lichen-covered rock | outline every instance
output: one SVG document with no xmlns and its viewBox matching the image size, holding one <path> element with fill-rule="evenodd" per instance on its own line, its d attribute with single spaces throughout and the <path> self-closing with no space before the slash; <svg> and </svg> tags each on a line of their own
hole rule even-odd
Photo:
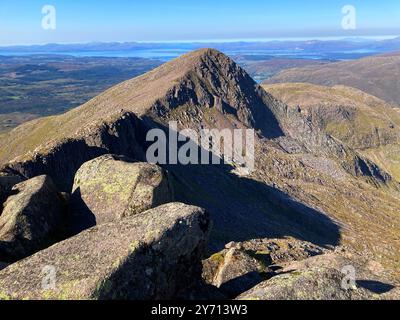
<svg viewBox="0 0 400 320">
<path fill-rule="evenodd" d="M 279 275 L 260 284 L 239 296 L 237 300 L 344 300 L 368 298 L 372 294 L 368 294 L 365 289 L 354 290 L 350 289 L 347 290 L 342 288 L 341 285 L 344 275 L 339 272 L 335 269 L 322 267 L 308 270 L 296 271 L 289 273 Z"/>
<path fill-rule="evenodd" d="M 322 248 L 307 242 L 289 238 L 287 239 L 255 239 L 240 243 L 232 242 L 226 245 L 225 249 L 213 255 L 208 259 L 203 261 L 203 277 L 206 282 L 219 288 L 219 290 L 229 297 L 234 298 L 266 279 L 276 275 L 275 271 L 283 267 L 276 266 L 279 263 L 300 260 L 325 252 Z"/>
<path fill-rule="evenodd" d="M 6 157 L 7 161 L 0 160 L 0 167 L 4 166 L 4 170 L 18 173 L 24 177 L 31 178 L 41 175 L 50 175 L 59 190 L 70 193 L 76 171 L 86 162 L 105 154 L 121 154 L 126 155 L 137 160 L 144 159 L 143 151 L 137 141 L 137 136 L 143 133 L 139 120 L 135 114 L 116 107 L 113 114 L 103 115 L 94 122 L 89 114 L 81 114 L 82 117 L 73 128 L 63 121 L 52 122 L 55 118 L 51 117 L 41 118 L 33 122 L 24 124 L 23 129 L 16 133 L 10 134 L 13 143 L 0 142 L 0 158 Z M 22 132 L 28 133 L 27 137 L 20 136 Z M 91 110 L 97 113 L 101 109 L 95 108 Z M 50 129 L 56 129 L 56 133 Z"/>
<path fill-rule="evenodd" d="M 301 270 L 306 270 L 320 267 L 337 269 L 337 271 L 342 272 L 350 267 L 354 270 L 354 276 L 358 279 L 387 283 L 393 282 L 393 278 L 389 272 L 378 262 L 367 257 L 362 254 L 350 251 L 345 247 L 339 247 L 332 251 L 327 251 L 323 254 L 310 257 L 306 259 L 286 262 L 279 264 L 281 268 L 278 272 L 284 273 Z"/>
<path fill-rule="evenodd" d="M 61 195 L 56 188 L 49 176 L 40 176 L 18 184 L 13 187 L 10 195 L 4 204 L 4 208 L 0 217 L 0 259 L 4 261 L 14 261 L 25 257 L 41 249 L 58 240 L 61 235 L 61 231 L 63 222 L 64 206 L 65 204 Z"/>
<path fill-rule="evenodd" d="M 173 298 L 201 277 L 201 262 L 210 228 L 209 216 L 203 209 L 178 203 L 170 203 L 120 221 L 99 225 L 76 236 L 59 243 L 24 260 L 10 266 L 0 272 L 0 296 L 12 299 L 132 299 L 137 300 Z"/>
<path fill-rule="evenodd" d="M 92 226 L 108 222 L 117 221 L 123 218 L 128 217 L 169 202 L 173 201 L 173 193 L 165 171 L 158 166 L 146 163 L 132 162 L 128 159 L 124 157 L 113 155 L 105 155 L 85 163 L 81 167 L 76 174 L 73 187 L 72 203 L 73 225 L 72 227 L 74 232 L 81 231 Z"/>
<path fill-rule="evenodd" d="M 220 291 L 227 295 L 228 297 L 233 298 L 253 287 L 264 280 L 261 276 L 262 270 L 257 260 L 246 253 L 245 252 L 235 248 L 230 248 L 224 256 L 223 262 L 219 265 L 218 270 L 212 283 L 221 290 Z"/>
</svg>

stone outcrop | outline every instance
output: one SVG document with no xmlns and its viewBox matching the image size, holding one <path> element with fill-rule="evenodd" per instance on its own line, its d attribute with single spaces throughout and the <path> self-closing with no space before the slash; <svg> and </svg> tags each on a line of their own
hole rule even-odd
<svg viewBox="0 0 400 320">
<path fill-rule="evenodd" d="M 370 159 L 367 158 L 359 152 L 328 133 L 315 124 L 313 119 L 302 113 L 301 109 L 290 107 L 274 98 L 273 96 L 266 94 L 267 97 L 276 104 L 280 106 L 279 110 L 276 114 L 280 124 L 286 136 L 279 138 L 279 143 L 284 143 L 280 146 L 287 151 L 286 146 L 296 144 L 302 153 L 309 154 L 334 160 L 348 173 L 354 177 L 359 178 L 375 186 L 388 186 L 396 190 L 400 190 L 400 184 L 386 171 Z"/>
<path fill-rule="evenodd" d="M 341 288 L 341 283 L 343 275 L 335 269 L 329 268 L 315 268 L 313 269 L 279 275 L 258 285 L 247 292 L 239 296 L 237 300 L 346 300 L 368 298 L 369 296 L 365 290 L 358 291 L 349 289 L 345 290 Z"/>
<path fill-rule="evenodd" d="M 64 215 L 65 204 L 63 198 L 54 185 L 50 177 L 46 176 L 40 176 L 18 184 L 13 187 L 10 195 L 4 204 L 4 208 L 0 217 L 0 260 L 7 261 L 14 261 L 25 257 L 45 247 L 59 239 L 62 234 L 62 226 L 64 222 Z"/>
<path fill-rule="evenodd" d="M 146 163 L 134 162 L 124 157 L 112 155 L 105 155 L 85 163 L 78 171 L 74 180 L 71 210 L 73 217 L 72 227 L 73 231 L 80 231 L 96 224 L 116 221 L 128 217 L 169 202 L 173 201 L 173 191 L 165 171 L 157 165 Z"/>
<path fill-rule="evenodd" d="M 178 203 L 170 203 L 120 221 L 101 225 L 85 231 L 74 237 L 59 243 L 28 258 L 10 266 L 0 272 L 0 297 L 13 299 L 172 299 L 181 291 L 185 289 L 201 277 L 201 261 L 211 225 L 208 215 L 203 209 Z"/>
<path fill-rule="evenodd" d="M 280 268 L 278 264 L 290 261 L 300 260 L 323 253 L 325 250 L 310 243 L 293 239 L 257 239 L 239 243 L 232 242 L 226 245 L 225 249 L 218 253 L 214 254 L 208 259 L 203 261 L 203 277 L 206 282 L 215 286 L 228 297 L 234 298 L 258 284 L 266 279 L 273 277 Z"/>
<path fill-rule="evenodd" d="M 263 279 L 261 275 L 262 271 L 257 260 L 239 249 L 234 248 L 230 248 L 226 253 L 218 267 L 218 271 L 213 280 L 213 284 L 217 287 L 228 297 L 233 298 L 237 296 L 241 293 L 261 282 Z M 219 257 L 214 255 L 213 259 L 217 259 Z"/>
</svg>

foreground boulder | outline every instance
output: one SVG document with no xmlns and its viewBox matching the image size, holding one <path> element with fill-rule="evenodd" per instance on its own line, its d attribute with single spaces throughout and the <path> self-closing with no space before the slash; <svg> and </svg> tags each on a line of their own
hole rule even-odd
<svg viewBox="0 0 400 320">
<path fill-rule="evenodd" d="M 24 260 L 10 266 L 0 272 L 0 296 L 12 299 L 168 299 L 175 297 L 179 291 L 186 288 L 201 276 L 201 261 L 210 227 L 209 215 L 202 209 L 178 203 L 170 203 L 117 222 L 100 225 L 85 231 L 74 237 L 59 243 Z M 54 273 L 54 286 L 43 286 L 43 281 L 49 270 Z"/>
<path fill-rule="evenodd" d="M 159 166 L 146 163 L 133 162 L 123 157 L 112 155 L 105 155 L 85 163 L 76 174 L 73 187 L 72 206 L 72 211 L 74 215 L 72 228 L 74 232 L 83 230 L 93 226 L 108 222 L 117 221 L 125 217 L 128 217 L 169 202 L 173 200 L 172 190 L 165 172 Z"/>
<path fill-rule="evenodd" d="M 278 264 L 291 261 L 301 260 L 324 252 L 323 248 L 304 241 L 300 241 L 292 238 L 286 239 L 255 239 L 240 243 L 232 242 L 226 245 L 225 249 L 213 255 L 208 259 L 203 261 L 203 277 L 206 282 L 219 288 L 220 291 L 230 298 L 234 298 L 250 289 L 266 279 L 273 277 L 279 268 Z"/>
<path fill-rule="evenodd" d="M 15 185 L 12 189 L 11 194 L 4 204 L 4 208 L 0 217 L 0 260 L 5 261 L 14 261 L 25 257 L 45 247 L 59 239 L 63 222 L 64 202 L 62 197 L 55 187 L 50 177 L 46 176 L 40 176 Z"/>
</svg>

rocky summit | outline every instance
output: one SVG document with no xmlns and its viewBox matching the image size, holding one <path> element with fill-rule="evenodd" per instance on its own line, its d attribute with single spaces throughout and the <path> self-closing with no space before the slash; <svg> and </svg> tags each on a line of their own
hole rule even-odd
<svg viewBox="0 0 400 320">
<path fill-rule="evenodd" d="M 57 244 L 3 270 L 0 274 L 0 297 L 14 299 L 167 299 L 175 296 L 181 290 L 188 286 L 201 275 L 201 258 L 204 251 L 210 225 L 209 217 L 202 209 L 177 203 L 170 203 L 116 223 L 103 224 Z M 53 266 L 57 272 L 57 288 L 42 286 L 41 278 L 43 266 Z"/>
<path fill-rule="evenodd" d="M 186 54 L 143 75 L 115 86 L 81 106 L 63 114 L 30 121 L 0 136 L 0 196 L 2 204 L 0 221 L 0 299 L 352 299 L 398 299 L 400 248 L 400 183 L 397 151 L 400 126 L 399 113 L 390 104 L 359 90 L 342 86 L 331 88 L 307 84 L 259 85 L 229 57 L 213 49 L 203 49 Z M 197 133 L 212 129 L 225 130 L 254 129 L 254 171 L 243 171 L 241 164 L 232 161 L 216 164 L 148 163 L 146 155 L 149 145 L 146 136 L 152 128 L 165 133 L 171 120 L 178 125 L 176 130 L 190 129 Z M 216 157 L 225 159 L 225 150 Z"/>
</svg>

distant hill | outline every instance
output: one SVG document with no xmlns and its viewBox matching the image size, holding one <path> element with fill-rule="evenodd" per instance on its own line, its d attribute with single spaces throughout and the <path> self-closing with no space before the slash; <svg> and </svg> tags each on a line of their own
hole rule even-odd
<svg viewBox="0 0 400 320">
<path fill-rule="evenodd" d="M 353 61 L 339 62 L 321 66 L 307 66 L 303 68 L 297 68 L 285 70 L 269 79 L 265 81 L 266 84 L 281 83 L 309 83 L 326 86 L 343 85 L 356 88 L 382 99 L 395 106 L 400 106 L 400 52 L 369 57 Z"/>
<path fill-rule="evenodd" d="M 148 145 L 145 139 L 148 130 L 155 127 L 165 130 L 169 121 L 177 121 L 180 129 L 191 128 L 198 131 L 204 128 L 221 129 L 255 128 L 255 171 L 247 175 L 240 172 L 240 166 L 234 163 L 217 165 L 164 165 L 170 175 L 177 201 L 202 207 L 210 214 L 214 223 L 209 246 L 211 253 L 222 249 L 232 241 L 293 237 L 327 247 L 338 247 L 377 261 L 390 273 L 398 277 L 400 273 L 398 266 L 400 247 L 398 236 L 400 232 L 400 183 L 376 162 L 365 156 L 358 142 L 367 144 L 368 139 L 357 138 L 353 144 L 351 139 L 341 141 L 323 126 L 315 125 L 310 117 L 300 109 L 286 104 L 262 88 L 232 59 L 213 49 L 203 49 L 182 56 L 136 78 L 120 83 L 79 107 L 60 115 L 37 119 L 26 123 L 0 136 L 0 173 L 18 174 L 26 179 L 47 173 L 62 191 L 71 192 L 75 173 L 83 163 L 108 153 L 127 156 L 138 161 L 144 161 L 143 153 Z M 388 142 L 396 138 L 391 132 L 389 118 L 372 111 L 368 101 L 363 104 L 343 98 L 343 106 L 352 106 L 355 114 L 362 115 L 366 123 L 377 123 L 385 129 L 383 136 Z M 338 119 L 337 127 L 346 126 L 346 113 L 335 115 L 337 107 L 332 117 L 320 117 L 327 120 Z M 370 146 L 380 146 L 383 142 L 374 135 Z M 364 100 L 363 94 L 348 92 L 350 96 Z M 360 126 L 360 130 L 368 131 L 374 126 Z M 381 111 L 393 110 L 383 104 Z M 369 136 L 360 131 L 356 136 Z M 393 131 L 397 130 L 397 123 L 393 123 Z M 344 95 L 339 90 L 335 96 Z"/>
</svg>

